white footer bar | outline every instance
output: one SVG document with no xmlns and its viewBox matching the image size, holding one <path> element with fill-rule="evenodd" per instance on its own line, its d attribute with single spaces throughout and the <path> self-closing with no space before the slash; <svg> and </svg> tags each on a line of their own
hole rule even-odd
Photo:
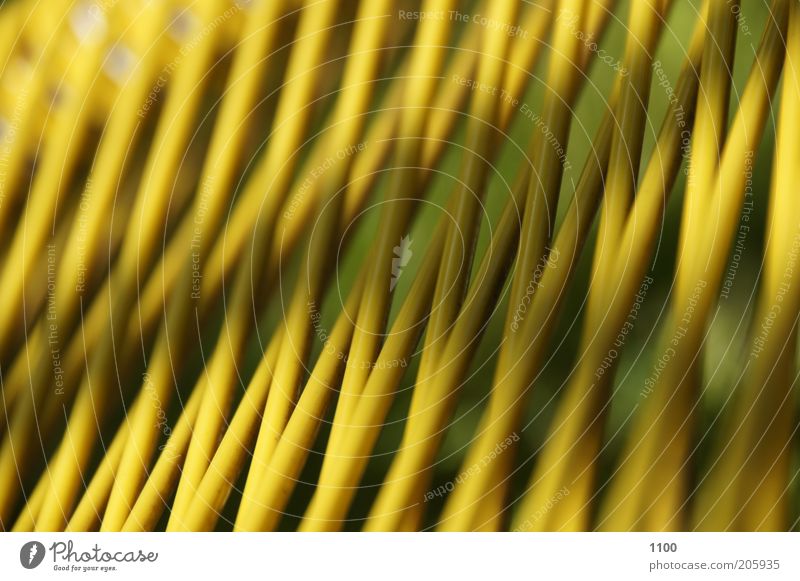
<svg viewBox="0 0 800 581">
<path fill-rule="evenodd" d="M 243 534 L 223 533 L 181 534 L 148 533 L 142 534 L 80 534 L 0 533 L 0 579 L 105 579 L 112 580 L 184 579 L 181 575 L 228 581 L 249 578 L 267 579 L 384 580 L 421 581 L 431 579 L 588 579 L 641 580 L 645 579 L 750 580 L 800 580 L 800 533 L 571 533 L 413 534 L 403 533 L 369 534 L 356 533 L 324 534 L 272 533 Z"/>
</svg>

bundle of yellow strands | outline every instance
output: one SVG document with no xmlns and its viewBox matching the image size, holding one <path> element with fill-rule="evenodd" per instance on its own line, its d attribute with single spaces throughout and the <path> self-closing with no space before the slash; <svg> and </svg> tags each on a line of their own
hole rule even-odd
<svg viewBox="0 0 800 581">
<path fill-rule="evenodd" d="M 14 0 L 0 8 L 0 529 L 8 531 L 325 531 L 798 530 L 800 517 L 797 327 L 800 297 L 800 0 L 672 0 Z"/>
</svg>

